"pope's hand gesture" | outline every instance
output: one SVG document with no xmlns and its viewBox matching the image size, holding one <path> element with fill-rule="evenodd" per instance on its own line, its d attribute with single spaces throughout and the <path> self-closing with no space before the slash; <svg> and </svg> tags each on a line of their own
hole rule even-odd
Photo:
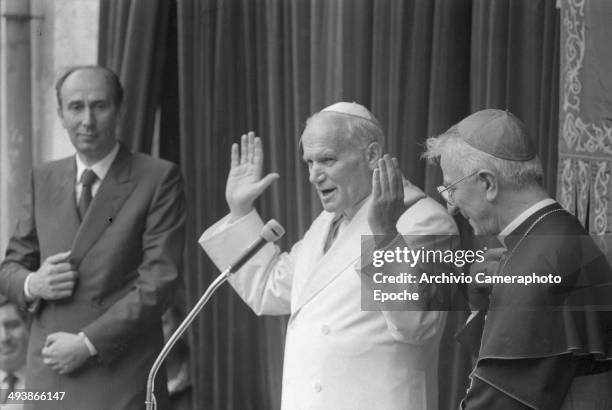
<svg viewBox="0 0 612 410">
<path fill-rule="evenodd" d="M 399 218 L 406 210 L 416 202 L 426 196 L 418 188 L 406 181 L 407 187 L 404 186 L 404 179 L 400 170 L 397 158 L 392 158 L 386 153 L 378 162 L 378 166 L 374 171 L 372 177 L 372 199 L 368 213 L 368 223 L 374 235 L 397 235 L 396 225 Z"/>
<path fill-rule="evenodd" d="M 232 145 L 231 154 L 231 168 L 228 177 L 226 187 L 226 199 L 230 210 L 231 218 L 235 220 L 249 213 L 253 208 L 253 203 L 270 184 L 280 177 L 275 173 L 271 173 L 262 178 L 263 158 L 263 152 L 261 139 L 255 136 L 254 132 L 250 132 L 241 136 L 240 150 L 237 143 Z"/>
</svg>

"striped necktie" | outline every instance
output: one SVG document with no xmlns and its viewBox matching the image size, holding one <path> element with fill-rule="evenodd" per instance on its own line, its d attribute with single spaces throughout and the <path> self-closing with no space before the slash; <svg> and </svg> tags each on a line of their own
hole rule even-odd
<svg viewBox="0 0 612 410">
<path fill-rule="evenodd" d="M 92 187 L 95 182 L 98 178 L 94 171 L 87 169 L 83 172 L 81 177 L 82 189 L 78 204 L 78 210 L 81 221 L 84 219 L 85 215 L 93 197 L 92 192 Z"/>
</svg>

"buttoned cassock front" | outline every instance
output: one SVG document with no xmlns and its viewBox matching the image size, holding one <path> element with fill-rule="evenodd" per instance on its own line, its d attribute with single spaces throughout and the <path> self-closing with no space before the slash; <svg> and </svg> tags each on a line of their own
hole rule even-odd
<svg viewBox="0 0 612 410">
<path fill-rule="evenodd" d="M 276 245 L 268 244 L 229 281 L 256 314 L 290 315 L 285 346 L 282 403 L 283 410 L 314 409 L 372 409 L 383 410 L 408 409 L 412 410 L 437 409 L 437 386 L 438 348 L 445 317 L 443 312 L 361 311 L 361 284 L 359 274 L 361 235 L 371 234 L 367 221 L 369 198 L 337 238 L 326 254 L 323 249 L 334 215 L 325 211 L 320 214 L 300 241 L 294 245 L 289 253 L 281 253 Z M 199 242 L 219 268 L 224 268 L 235 259 L 237 250 L 245 249 L 260 233 L 263 223 L 255 211 L 230 224 L 226 217 L 205 231 Z M 430 198 L 424 198 L 409 208 L 398 221 L 398 231 L 405 235 L 448 235 L 457 233 L 456 225 L 444 208 Z"/>
</svg>

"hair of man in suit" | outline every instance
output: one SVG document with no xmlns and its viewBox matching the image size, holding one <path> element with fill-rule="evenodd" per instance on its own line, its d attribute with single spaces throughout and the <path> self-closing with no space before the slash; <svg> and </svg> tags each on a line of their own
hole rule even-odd
<svg viewBox="0 0 612 410">
<path fill-rule="evenodd" d="M 0 369 L 9 372 L 17 371 L 25 366 L 29 333 L 29 318 L 26 312 L 18 308 L 15 304 L 11 303 L 5 298 L 0 296 Z"/>
<path fill-rule="evenodd" d="M 73 145 L 84 164 L 89 167 L 101 160 L 112 151 L 117 142 L 116 132 L 123 113 L 120 103 L 123 96 L 123 91 L 116 76 L 109 70 L 103 67 L 95 66 L 84 66 L 76 69 L 68 70 L 68 74 L 61 76 L 57 84 L 58 102 L 57 113 Z"/>
<path fill-rule="evenodd" d="M 68 68 L 60 74 L 55 84 L 57 102 L 59 107 L 62 107 L 61 90 L 64 83 L 69 76 L 78 71 L 87 69 L 92 70 L 96 70 L 102 73 L 108 80 L 113 90 L 113 100 L 117 108 L 121 107 L 123 100 L 124 90 L 119 78 L 113 71 L 106 67 L 97 65 L 82 65 L 78 66 L 73 66 Z"/>
</svg>

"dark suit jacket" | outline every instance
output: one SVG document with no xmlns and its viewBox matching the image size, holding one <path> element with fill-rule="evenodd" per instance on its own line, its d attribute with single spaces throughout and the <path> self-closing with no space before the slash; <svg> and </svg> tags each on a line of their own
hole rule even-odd
<svg viewBox="0 0 612 410">
<path fill-rule="evenodd" d="M 34 408 L 73 410 L 78 409 L 143 409 L 148 371 L 162 345 L 161 316 L 171 297 L 179 273 L 184 242 L 184 198 L 181 174 L 174 164 L 141 154 L 132 154 L 122 147 L 92 202 L 84 220 L 80 224 L 76 206 L 75 193 L 76 165 L 74 156 L 45 164 L 33 171 L 31 191 L 6 252 L 6 258 L 0 266 L 0 290 L 11 299 L 25 307 L 24 282 L 29 272 L 37 270 L 44 258 L 71 249 L 71 261 L 78 269 L 78 279 L 72 297 L 57 301 L 41 301 L 35 313 L 30 336 L 27 363 L 27 388 L 45 391 L 66 391 L 64 400 L 59 402 L 39 402 Z M 41 353 L 47 335 L 58 331 L 77 333 L 83 331 L 97 349 L 99 356 L 91 358 L 80 368 L 68 375 L 58 375 L 43 363 Z M 162 404 L 167 400 L 165 380 L 161 371 L 155 393 Z"/>
</svg>

